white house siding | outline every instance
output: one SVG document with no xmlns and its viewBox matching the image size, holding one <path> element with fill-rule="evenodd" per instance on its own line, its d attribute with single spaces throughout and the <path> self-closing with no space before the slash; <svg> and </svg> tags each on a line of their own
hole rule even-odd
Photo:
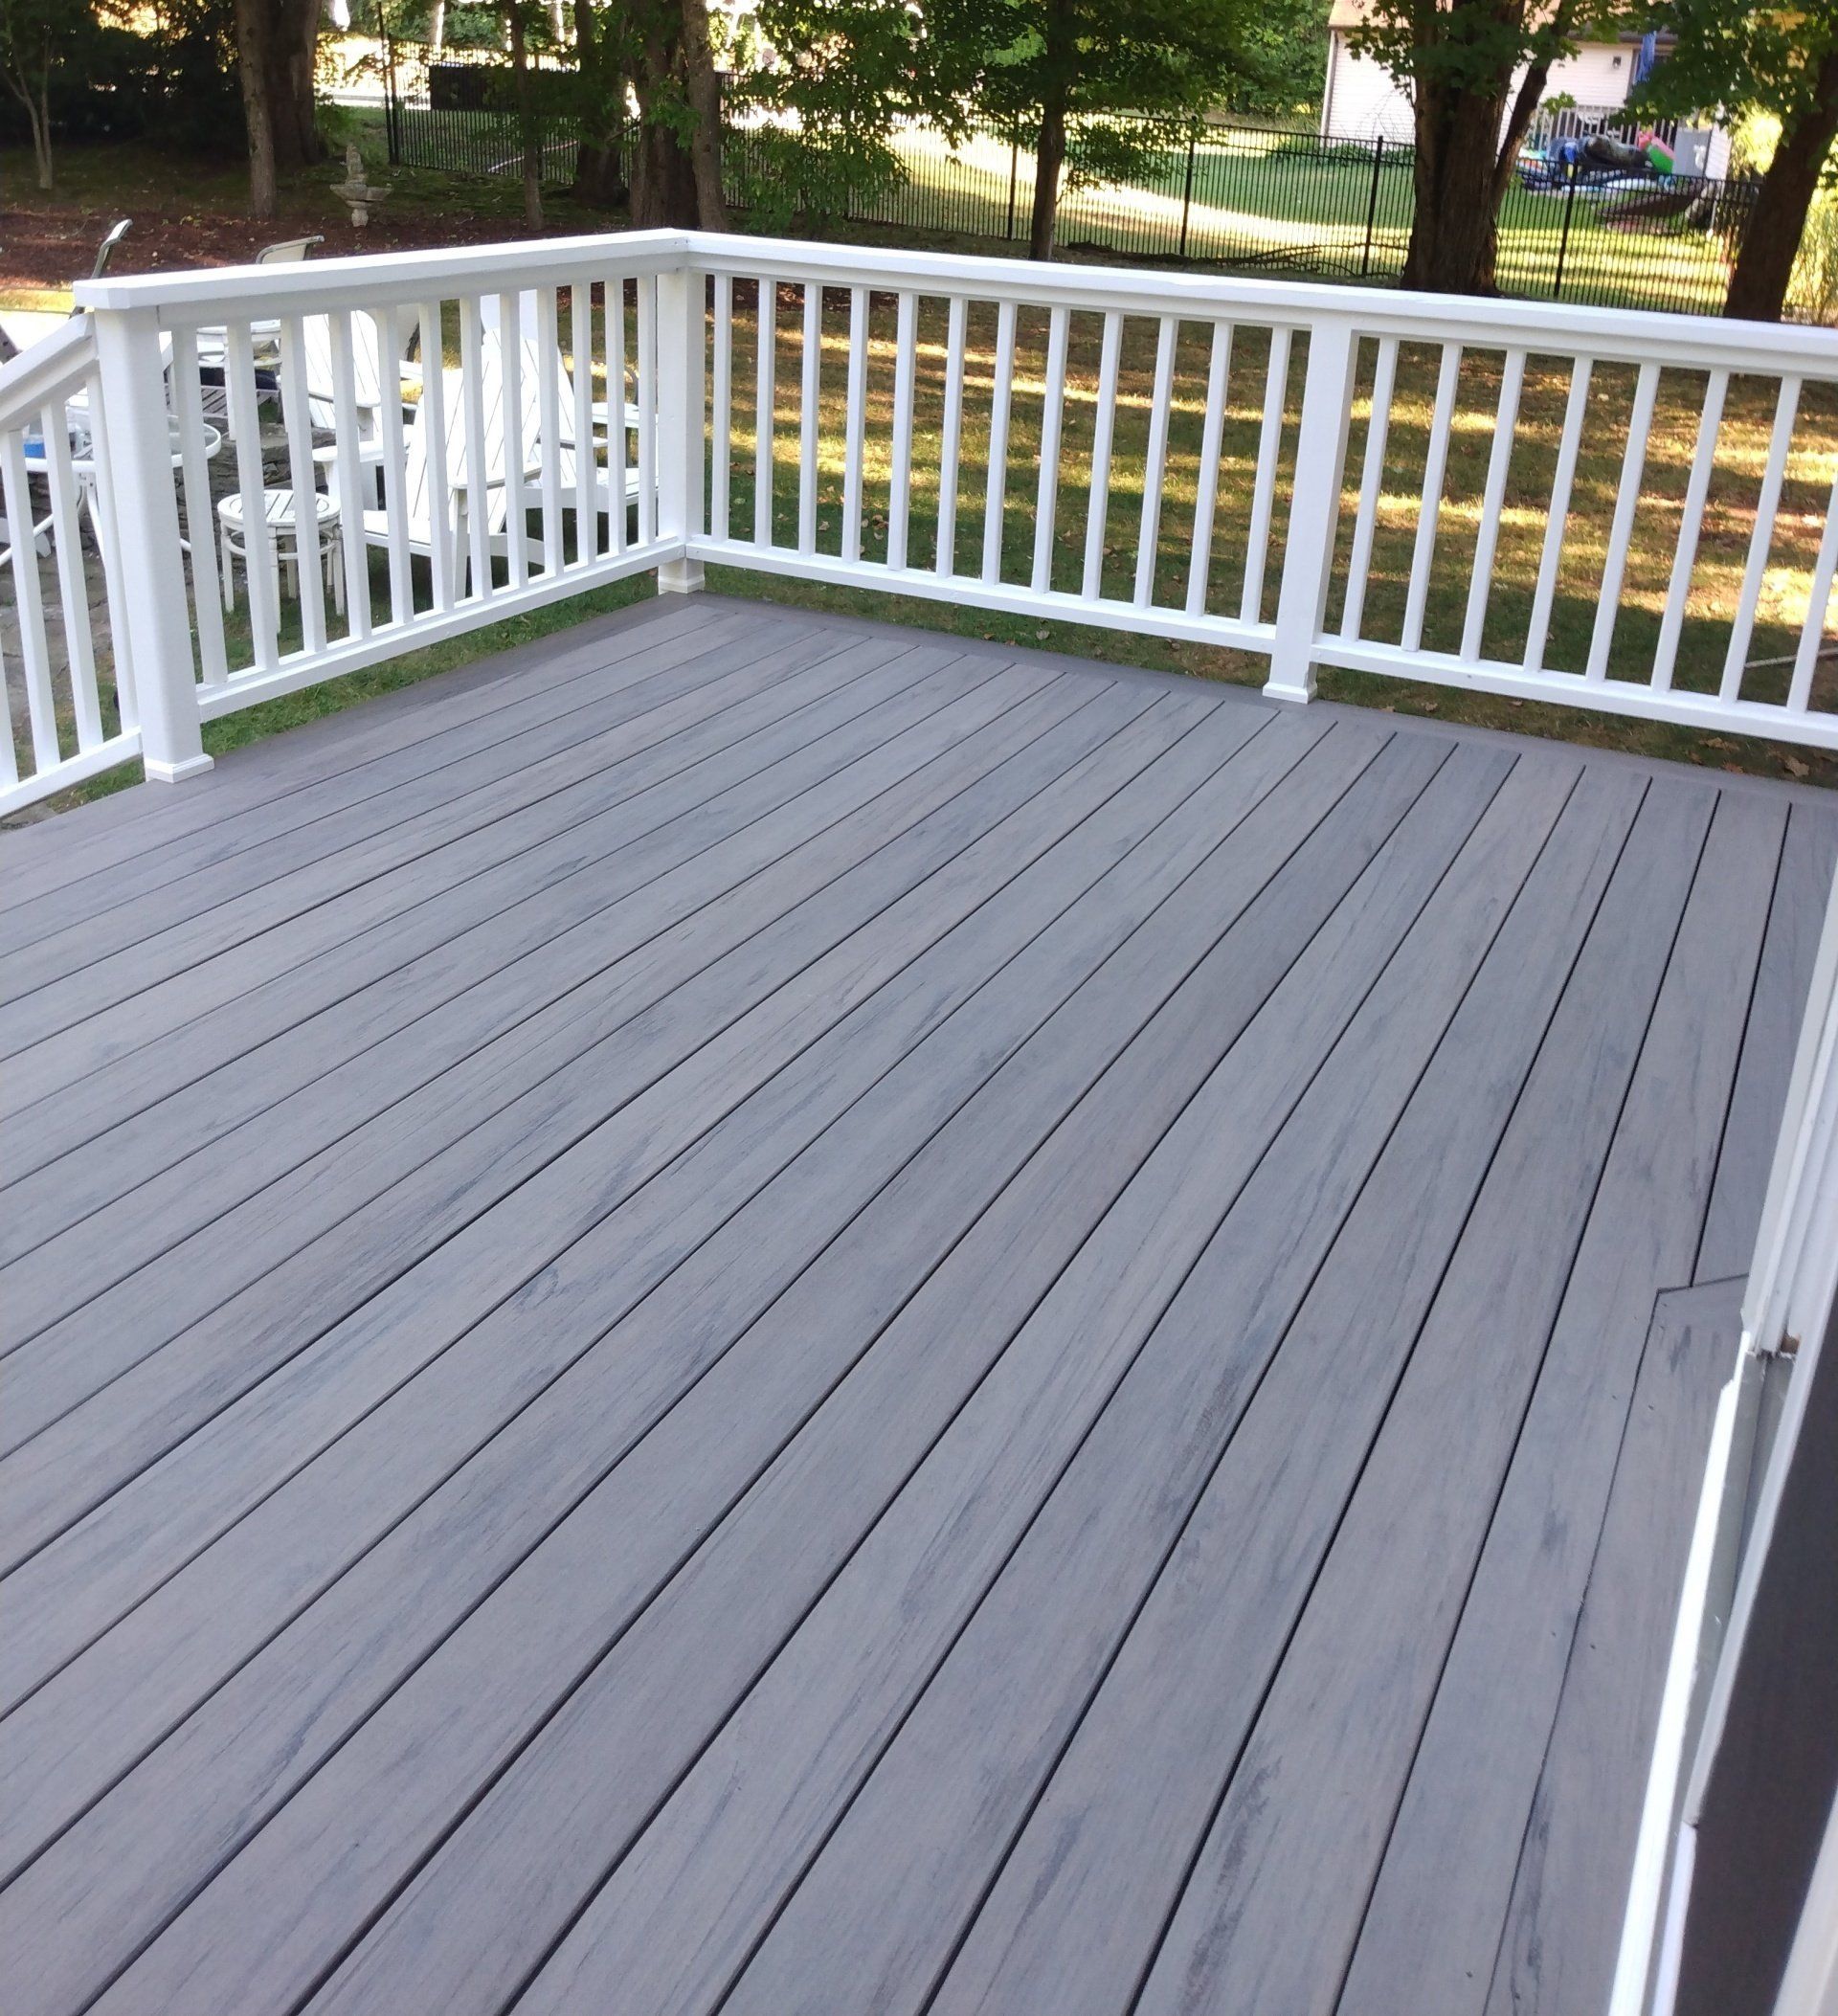
<svg viewBox="0 0 1838 2016">
<path fill-rule="evenodd" d="M 1322 132 L 1328 138 L 1409 141 L 1414 136 L 1411 92 L 1375 59 L 1352 50 L 1342 30 L 1332 29 Z M 1630 89 L 1635 50 L 1632 44 L 1589 44 L 1553 68 L 1545 96 L 1566 95 L 1581 107 L 1594 109 L 1622 106 Z"/>
<path fill-rule="evenodd" d="M 1410 142 L 1415 131 L 1411 92 L 1377 61 L 1351 49 L 1340 30 L 1331 32 L 1330 55 L 1324 101 L 1323 133 L 1326 138 L 1372 140 L 1380 136 L 1389 141 Z"/>
</svg>

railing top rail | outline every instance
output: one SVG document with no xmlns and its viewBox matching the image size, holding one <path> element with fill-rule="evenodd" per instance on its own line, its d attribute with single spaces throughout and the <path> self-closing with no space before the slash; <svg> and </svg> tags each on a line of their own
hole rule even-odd
<svg viewBox="0 0 1838 2016">
<path fill-rule="evenodd" d="M 265 315 L 378 302 L 406 302 L 455 292 L 486 291 L 507 284 L 530 285 L 578 278 L 584 267 L 615 263 L 626 273 L 671 271 L 683 264 L 694 235 L 681 231 L 614 233 L 333 258 L 267 266 L 252 264 L 81 280 L 74 290 L 78 307 L 112 310 L 156 308 L 173 323 L 217 318 L 237 310 Z"/>
<path fill-rule="evenodd" d="M 694 233 L 688 235 L 693 263 L 702 270 L 742 276 L 770 272 L 789 279 L 976 294 L 1045 306 L 1106 307 L 1151 315 L 1177 313 L 1195 319 L 1234 318 L 1302 327 L 1329 319 L 1352 324 L 1362 333 L 1541 349 L 1558 355 L 1676 363 L 1683 366 L 1838 378 L 1838 331 L 1795 325 L 1710 321 L 1692 315 L 1442 295 L 1326 283 L 1087 265 L 1038 265 L 1020 259 Z"/>
<path fill-rule="evenodd" d="M 78 389 L 94 357 L 93 333 L 86 318 L 76 318 L 34 344 L 0 369 L 0 430 L 25 419 L 34 419 L 45 401 Z"/>
<path fill-rule="evenodd" d="M 768 271 L 789 279 L 986 296 L 1043 306 L 1108 307 L 1144 314 L 1256 320 L 1300 328 L 1328 320 L 1349 323 L 1363 333 L 1498 347 L 1505 344 L 1563 355 L 1838 378 L 1838 331 L 1799 326 L 1722 322 L 1677 314 L 1356 288 L 1339 284 L 1095 266 L 1034 265 L 1018 259 L 676 231 L 654 231 L 342 258 L 286 266 L 241 266 L 82 281 L 75 291 L 79 306 L 109 309 L 158 308 L 169 323 L 223 316 L 239 308 L 299 311 L 555 280 L 578 275 L 583 265 L 615 261 L 625 271 L 657 272 L 683 266 L 743 277 Z"/>
</svg>

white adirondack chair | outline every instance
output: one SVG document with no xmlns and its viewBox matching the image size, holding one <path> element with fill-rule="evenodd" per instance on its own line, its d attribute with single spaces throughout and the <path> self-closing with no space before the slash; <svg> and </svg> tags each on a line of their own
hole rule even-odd
<svg viewBox="0 0 1838 2016">
<path fill-rule="evenodd" d="M 430 403 L 424 394 L 405 431 L 402 497 L 408 547 L 411 553 L 431 558 L 438 541 L 446 552 L 455 593 L 462 593 L 468 572 L 473 513 L 482 511 L 494 554 L 504 551 L 509 504 L 502 375 L 495 350 L 487 346 L 481 358 L 483 414 L 483 497 L 473 495 L 463 373 L 456 368 L 442 370 L 440 377 L 447 496 L 437 523 Z M 386 548 L 391 544 L 391 515 L 386 507 L 362 511 L 367 543 Z M 532 480 L 541 465 L 530 458 L 536 439 L 533 407 L 525 397 L 526 480 Z"/>
</svg>

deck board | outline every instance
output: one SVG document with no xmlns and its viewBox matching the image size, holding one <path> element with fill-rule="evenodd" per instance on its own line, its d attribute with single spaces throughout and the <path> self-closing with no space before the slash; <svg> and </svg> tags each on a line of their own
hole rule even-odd
<svg viewBox="0 0 1838 2016">
<path fill-rule="evenodd" d="M 1838 828 L 1818 795 L 1325 706 L 1288 711 L 1199 684 L 797 613 L 688 597 L 252 749 L 184 791 L 150 790 L 19 835 L 7 892 L 0 1451 L 0 1933 L 10 2008 L 34 2011 L 937 2010 L 1470 2009 L 1535 1991 L 1571 2007 L 1596 1995 L 1625 1826 L 1597 1843 L 1586 1884 L 1546 1863 L 1604 1776 L 1632 1813 L 1722 1330 L 1704 1321 L 1681 1356 L 1648 1328 L 1750 1239 Z M 1656 1556 L 1638 1616 L 1612 1596 Z M 1560 1979 L 1534 1962 L 1576 1928 Z"/>
</svg>

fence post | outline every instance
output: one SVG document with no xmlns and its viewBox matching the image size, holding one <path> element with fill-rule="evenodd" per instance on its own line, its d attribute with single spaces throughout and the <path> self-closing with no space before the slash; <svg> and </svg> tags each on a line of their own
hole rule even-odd
<svg viewBox="0 0 1838 2016">
<path fill-rule="evenodd" d="M 1576 163 L 1567 163 L 1568 172 L 1565 205 L 1552 291 L 1554 300 L 1559 298 L 1575 205 L 1578 178 Z"/>
<path fill-rule="evenodd" d="M 210 769 L 213 760 L 203 751 L 185 566 L 173 474 L 173 458 L 157 309 L 144 308 L 93 311 L 102 413 L 93 415 L 95 439 L 105 449 L 116 512 L 107 568 L 118 576 L 121 604 L 133 614 L 132 680 L 146 777 L 175 783 Z M 193 526 L 193 537 L 212 538 L 215 527 Z"/>
<path fill-rule="evenodd" d="M 1350 321 L 1323 318 L 1311 327 L 1291 504 L 1284 546 L 1269 675 L 1264 689 L 1270 697 L 1300 701 L 1311 699 L 1314 689 L 1313 650 L 1321 633 L 1334 563 L 1350 405 L 1357 350 L 1356 328 Z"/>
<path fill-rule="evenodd" d="M 1005 242 L 1013 239 L 1016 211 L 1019 161 L 1019 127 L 1011 142 L 1011 168 L 1009 181 L 1006 219 L 1004 236 Z"/>
<path fill-rule="evenodd" d="M 658 349 L 658 534 L 661 539 L 682 544 L 702 535 L 704 511 L 704 428 L 706 327 L 703 274 L 692 266 L 686 249 L 681 265 L 657 277 Z M 691 593 L 705 588 L 705 574 L 702 561 L 685 556 L 664 559 L 658 570 L 659 593 Z"/>
<path fill-rule="evenodd" d="M 1366 222 L 1364 247 L 1360 271 L 1362 278 L 1369 275 L 1381 166 L 1385 142 L 1381 133 L 1375 138 L 1372 175 Z"/>
<path fill-rule="evenodd" d="M 387 158 L 391 166 L 398 165 L 400 160 L 392 45 L 388 27 L 383 0 L 377 0 L 376 12 L 381 59 L 385 118 Z"/>
<path fill-rule="evenodd" d="M 1182 213 L 1179 238 L 1179 257 L 1183 258 L 1187 256 L 1191 209 L 1195 180 L 1198 130 L 1198 125 L 1190 127 L 1186 165 Z"/>
</svg>

